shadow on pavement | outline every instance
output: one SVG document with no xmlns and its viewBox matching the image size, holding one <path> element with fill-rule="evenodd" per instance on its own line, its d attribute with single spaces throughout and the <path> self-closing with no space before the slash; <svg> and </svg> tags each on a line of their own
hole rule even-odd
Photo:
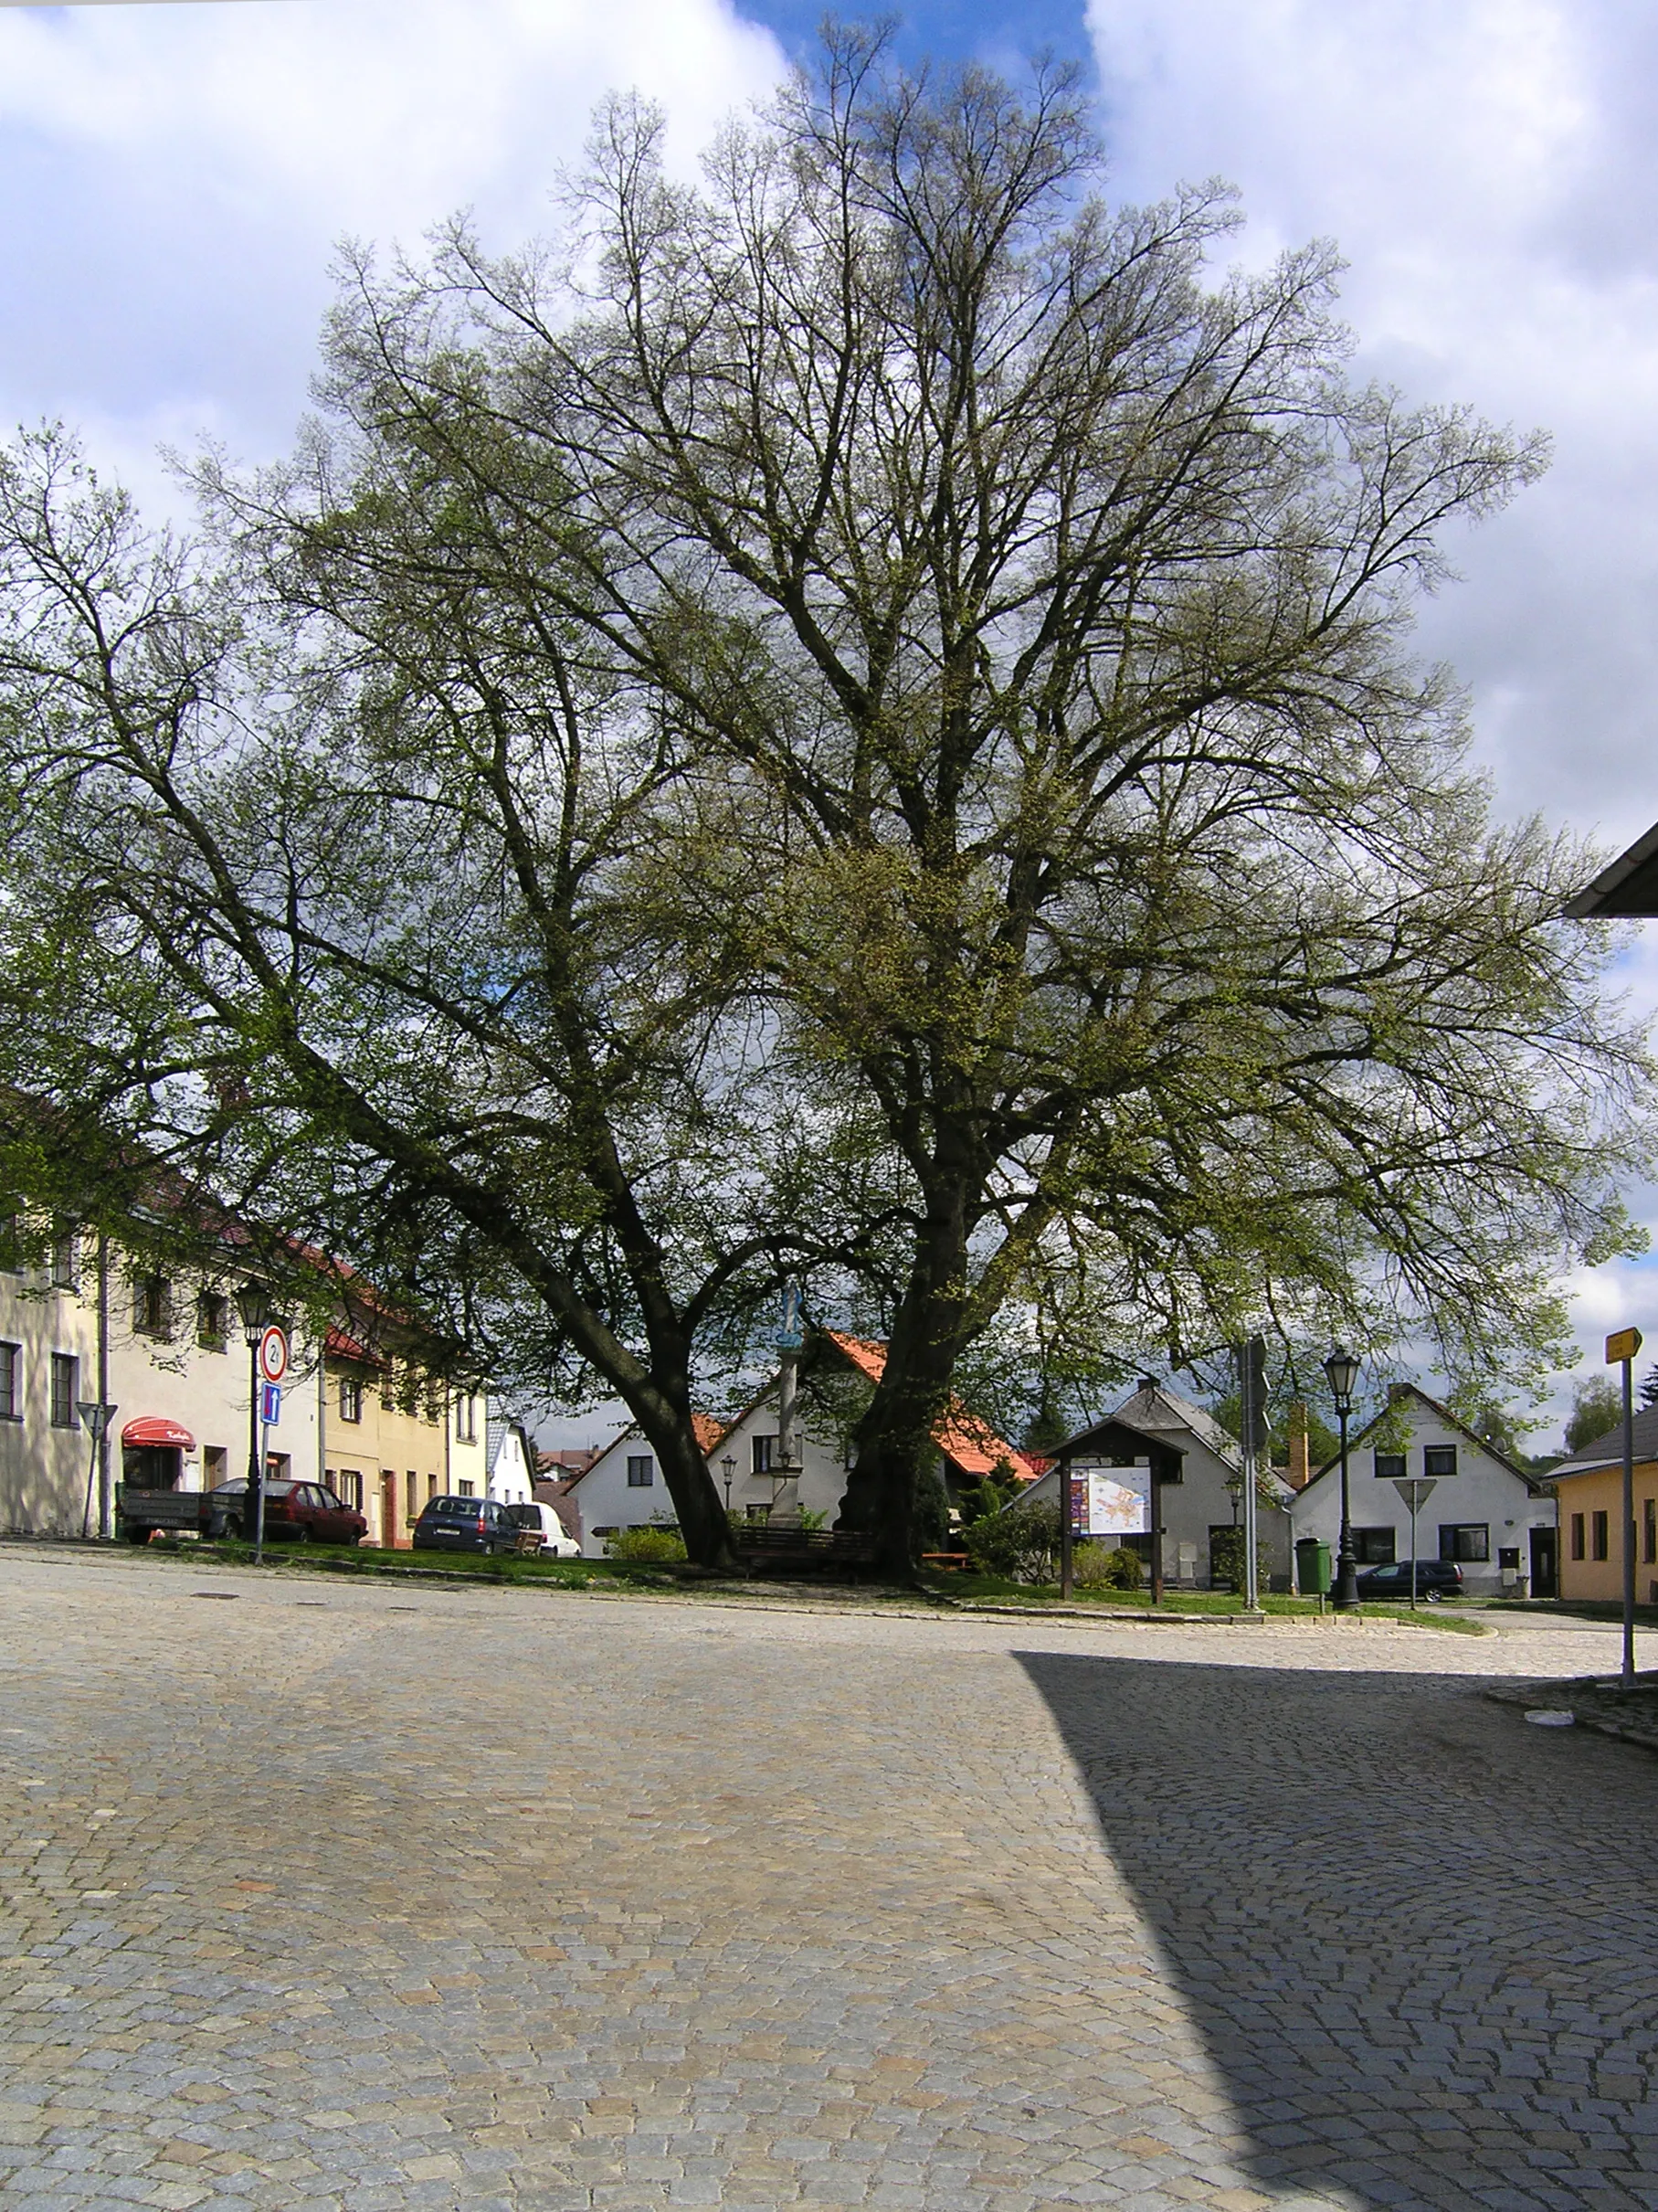
<svg viewBox="0 0 1658 2212">
<path fill-rule="evenodd" d="M 1249 2167 L 1272 2195 L 1326 2189 L 1356 2204 L 1397 2207 L 1658 2207 L 1658 2103 L 1649 2102 L 1658 2017 L 1658 1760 L 1586 1732 L 1538 1729 L 1480 1699 L 1477 1678 L 1202 1666 L 1027 1653 L 1020 1661 L 1050 1708 L 1090 1788 L 1106 1847 L 1162 1946 L 1169 1972 L 1250 2133 Z"/>
</svg>

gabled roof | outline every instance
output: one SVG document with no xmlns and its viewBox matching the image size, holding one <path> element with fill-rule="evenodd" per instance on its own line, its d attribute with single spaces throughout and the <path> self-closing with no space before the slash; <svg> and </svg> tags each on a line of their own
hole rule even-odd
<svg viewBox="0 0 1658 2212">
<path fill-rule="evenodd" d="M 1540 1479 L 1520 1466 L 1503 1451 L 1480 1435 L 1415 1383 L 1397 1383 L 1390 1389 L 1389 1404 L 1348 1441 L 1349 1456 L 1386 1418 L 1401 1394 L 1415 1398 L 1445 1424 L 1453 1429 L 1486 1456 L 1534 1491 L 1538 1487 Z M 1339 1455 L 1321 1465 L 1297 1496 L 1305 1498 L 1316 1484 L 1339 1466 Z"/>
<path fill-rule="evenodd" d="M 1237 1442 L 1206 1409 L 1187 1399 L 1167 1385 L 1144 1379 L 1133 1394 L 1115 1409 L 1114 1417 L 1139 1430 L 1156 1432 L 1184 1430 L 1236 1473 L 1242 1470 L 1242 1454 Z"/>
<path fill-rule="evenodd" d="M 1003 1467 L 1022 1484 L 1035 1480 L 1040 1471 L 953 1395 L 932 1429 L 933 1440 L 945 1457 L 965 1475 L 985 1477 Z M 884 1342 L 859 1338 L 840 1330 L 823 1329 L 816 1332 L 871 1381 L 879 1382 L 884 1371 L 887 1351 Z"/>
<path fill-rule="evenodd" d="M 1570 918 L 1587 918 L 1596 915 L 1639 917 L 1658 916 L 1658 827 L 1656 823 L 1599 874 L 1588 887 L 1570 901 L 1562 911 Z"/>
<path fill-rule="evenodd" d="M 1622 1464 L 1622 1428 L 1621 1419 L 1617 1426 L 1580 1447 L 1536 1480 L 1548 1485 L 1567 1476 Z M 1633 1459 L 1638 1465 L 1658 1460 L 1658 1406 L 1636 1412 L 1632 1423 Z"/>
<path fill-rule="evenodd" d="M 563 1487 L 566 1495 L 574 1490 L 618 1447 L 643 1437 L 643 1430 L 634 1422 L 618 1433 L 607 1445 L 591 1455 L 586 1465 L 570 1473 Z M 723 1438 L 731 1425 L 713 1416 L 693 1412 L 692 1423 L 700 1451 L 707 1457 Z M 544 1464 L 548 1455 L 541 1455 Z"/>
</svg>

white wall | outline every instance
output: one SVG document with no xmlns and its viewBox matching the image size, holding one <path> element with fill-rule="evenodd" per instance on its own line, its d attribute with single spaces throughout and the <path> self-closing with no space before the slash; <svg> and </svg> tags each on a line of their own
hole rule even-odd
<svg viewBox="0 0 1658 2212">
<path fill-rule="evenodd" d="M 707 1463 L 722 1503 L 727 1495 L 723 1461 L 728 1455 L 734 1462 L 729 1495 L 733 1516 L 745 1516 L 751 1508 L 769 1508 L 775 1519 L 786 1519 L 801 1508 L 825 1514 L 832 1524 L 845 1487 L 847 1475 L 837 1445 L 808 1431 L 802 1434 L 802 1469 L 797 1482 L 780 1484 L 754 1469 L 755 1438 L 778 1434 L 778 1402 L 775 1385 L 731 1427 L 713 1447 Z M 598 1531 L 642 1527 L 676 1519 L 673 1505 L 653 1451 L 635 1427 L 622 1433 L 571 1489 L 571 1501 L 579 1510 L 584 1556 L 598 1558 L 606 1555 L 607 1540 Z M 652 1480 L 649 1487 L 628 1487 L 628 1458 L 650 1457 Z"/>
<path fill-rule="evenodd" d="M 76 1288 L 53 1287 L 46 1271 L 0 1272 L 0 1338 L 22 1346 L 23 1419 L 0 1423 L 0 1529 L 45 1536 L 79 1534 L 85 1502 L 90 1445 L 83 1430 L 54 1428 L 50 1421 L 51 1354 L 69 1353 L 79 1360 L 77 1396 L 90 1400 L 98 1396 L 98 1287 L 94 1241 L 81 1239 Z M 182 1487 L 206 1487 L 208 1449 L 223 1450 L 226 1479 L 245 1476 L 249 1454 L 250 1359 L 232 1302 L 224 1351 L 203 1347 L 196 1338 L 197 1278 L 180 1271 L 172 1280 L 172 1330 L 162 1339 L 135 1329 L 133 1285 L 119 1253 L 111 1253 L 109 1274 L 109 1395 L 115 1405 L 110 1454 L 111 1484 L 121 1480 L 121 1434 L 128 1424 L 145 1416 L 169 1419 L 185 1428 L 195 1441 L 182 1460 Z M 269 1453 L 288 1456 L 294 1477 L 315 1481 L 321 1477 L 319 1394 L 314 1349 L 296 1336 L 278 1424 L 269 1432 Z"/>
<path fill-rule="evenodd" d="M 1437 1446 L 1455 1447 L 1457 1474 L 1439 1479 L 1419 1512 L 1417 1558 L 1433 1561 L 1441 1556 L 1441 1529 L 1454 1524 L 1484 1526 L 1488 1529 L 1488 1561 L 1462 1563 L 1463 1585 L 1472 1593 L 1491 1593 L 1502 1588 L 1501 1549 L 1518 1551 L 1520 1573 L 1530 1573 L 1529 1530 L 1534 1525 L 1553 1529 L 1556 1512 L 1551 1497 L 1537 1492 L 1415 1393 L 1396 1402 L 1410 1433 L 1405 1453 L 1407 1476 L 1422 1476 L 1424 1450 Z M 1349 1446 L 1349 1479 L 1353 1527 L 1392 1529 L 1396 1559 L 1407 1562 L 1410 1557 L 1410 1512 L 1391 1479 L 1375 1477 L 1376 1441 L 1367 1434 Z M 1329 1543 L 1334 1560 L 1339 1539 L 1340 1491 L 1338 1469 L 1332 1466 L 1297 1496 L 1291 1509 L 1294 1538 L 1315 1537 Z"/>
</svg>

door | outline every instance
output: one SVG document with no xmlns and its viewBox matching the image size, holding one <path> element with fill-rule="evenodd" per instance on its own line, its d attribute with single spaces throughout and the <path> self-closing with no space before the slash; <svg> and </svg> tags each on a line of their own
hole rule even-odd
<svg viewBox="0 0 1658 2212">
<path fill-rule="evenodd" d="M 1531 1595 L 1538 1597 L 1558 1597 L 1558 1531 L 1550 1527 L 1534 1527 L 1529 1530 L 1531 1572 L 1530 1576 Z"/>
<path fill-rule="evenodd" d="M 383 1548 L 391 1548 L 396 1545 L 396 1476 L 390 1472 L 383 1474 L 381 1481 L 381 1528 L 380 1543 Z"/>
</svg>

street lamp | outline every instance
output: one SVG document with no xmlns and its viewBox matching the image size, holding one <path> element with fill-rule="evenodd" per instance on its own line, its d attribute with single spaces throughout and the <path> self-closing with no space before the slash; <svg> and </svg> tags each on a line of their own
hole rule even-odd
<svg viewBox="0 0 1658 2212">
<path fill-rule="evenodd" d="M 1338 1415 L 1340 1471 L 1340 1525 L 1336 1582 L 1332 1603 L 1336 1611 L 1357 1611 L 1359 1607 L 1351 1522 L 1348 1457 L 1348 1422 L 1359 1364 L 1355 1355 L 1337 1346 L 1328 1356 L 1323 1365 Z"/>
<path fill-rule="evenodd" d="M 734 1455 L 728 1452 L 722 1456 L 721 1464 L 723 1479 L 726 1518 L 729 1523 L 731 1509 L 731 1490 L 736 1462 Z"/>
<path fill-rule="evenodd" d="M 249 1356 L 250 1393 L 249 1409 L 249 1451 L 248 1489 L 243 1518 L 244 1540 L 257 1541 L 262 1486 L 262 1469 L 259 1463 L 259 1349 L 269 1318 L 269 1302 L 265 1286 L 249 1279 L 234 1294 Z"/>
<path fill-rule="evenodd" d="M 1244 1489 L 1244 1478 L 1241 1473 L 1235 1473 L 1227 1478 L 1223 1486 L 1230 1501 L 1233 1529 L 1238 1526 L 1239 1510 Z"/>
</svg>

